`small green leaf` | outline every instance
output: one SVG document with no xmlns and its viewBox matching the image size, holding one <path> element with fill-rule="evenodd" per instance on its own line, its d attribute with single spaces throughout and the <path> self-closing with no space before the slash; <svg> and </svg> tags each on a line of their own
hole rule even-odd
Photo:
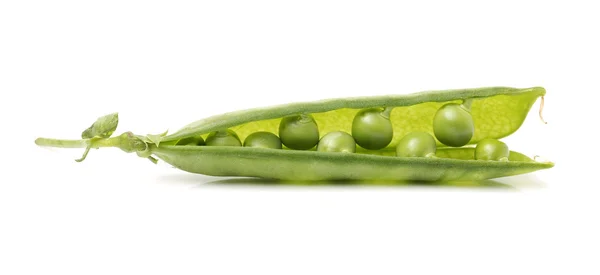
<svg viewBox="0 0 600 275">
<path fill-rule="evenodd" d="M 107 138 L 111 136 L 117 128 L 118 124 L 118 113 L 113 113 L 101 117 L 96 120 L 89 128 L 82 132 L 82 139 L 101 138 Z"/>
</svg>

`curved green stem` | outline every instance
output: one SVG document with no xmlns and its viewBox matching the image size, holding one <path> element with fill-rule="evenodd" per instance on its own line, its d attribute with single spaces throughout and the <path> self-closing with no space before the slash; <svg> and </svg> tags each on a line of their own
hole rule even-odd
<svg viewBox="0 0 600 275">
<path fill-rule="evenodd" d="M 300 117 L 301 118 L 297 121 L 300 123 L 310 123 L 314 121 L 313 117 L 308 114 L 304 113 L 303 113 L 299 115 Z"/>
<path fill-rule="evenodd" d="M 77 159 L 74 160 L 77 162 L 81 162 L 86 159 L 87 156 L 91 148 L 91 146 L 87 146 L 81 158 Z"/>
<path fill-rule="evenodd" d="M 470 112 L 472 103 L 473 103 L 473 99 L 471 98 L 467 98 L 469 99 L 464 99 L 461 105 L 461 107 L 462 107 L 466 110 Z"/>
<path fill-rule="evenodd" d="M 392 110 L 395 108 L 393 107 L 385 107 L 383 111 L 381 113 L 382 116 L 388 119 L 390 118 Z"/>
</svg>

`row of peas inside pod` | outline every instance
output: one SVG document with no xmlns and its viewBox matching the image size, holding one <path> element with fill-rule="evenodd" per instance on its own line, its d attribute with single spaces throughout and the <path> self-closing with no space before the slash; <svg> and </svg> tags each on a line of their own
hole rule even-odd
<svg viewBox="0 0 600 275">
<path fill-rule="evenodd" d="M 330 132 L 321 137 L 319 131 L 317 123 L 310 114 L 300 114 L 282 118 L 279 127 L 279 136 L 269 132 L 263 131 L 255 132 L 246 137 L 243 144 L 237 134 L 231 129 L 222 130 L 210 133 L 205 140 L 201 136 L 186 138 L 178 141 L 176 145 L 237 146 L 282 149 L 282 145 L 295 150 L 308 150 L 317 146 L 317 151 L 330 152 L 355 153 L 357 145 L 368 150 L 379 150 L 388 146 L 393 138 L 394 133 L 390 117 L 393 107 L 371 108 L 360 110 L 353 119 L 351 134 L 341 131 Z M 435 138 L 430 133 L 418 131 L 407 134 L 399 141 L 396 147 L 396 155 L 400 157 L 436 157 L 436 139 L 447 146 L 461 147 L 469 143 L 473 136 L 475 129 L 474 124 L 470 111 L 471 100 L 466 100 L 461 104 L 449 103 L 439 108 L 433 119 L 433 130 Z M 493 139 L 483 139 L 475 147 L 474 159 L 481 160 L 508 161 L 509 151 L 508 146 L 503 142 Z"/>
</svg>

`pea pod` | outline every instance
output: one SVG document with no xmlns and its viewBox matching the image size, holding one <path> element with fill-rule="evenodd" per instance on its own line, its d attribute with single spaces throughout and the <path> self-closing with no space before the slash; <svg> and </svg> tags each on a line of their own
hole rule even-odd
<svg viewBox="0 0 600 275">
<path fill-rule="evenodd" d="M 421 92 L 413 94 L 333 99 L 237 111 L 211 117 L 194 122 L 171 134 L 139 136 L 127 133 L 118 137 L 70 140 L 39 139 L 35 142 L 39 145 L 62 147 L 118 147 L 127 152 L 136 152 L 140 156 L 148 158 L 154 161 L 156 157 L 184 171 L 215 176 L 240 176 L 295 180 L 392 180 L 447 181 L 480 180 L 522 174 L 553 167 L 552 162 L 537 162 L 521 153 L 511 151 L 507 162 L 475 160 L 473 147 L 449 148 L 437 141 L 436 158 L 396 157 L 396 148 L 401 138 L 412 132 L 419 131 L 434 134 L 432 122 L 437 111 L 443 106 L 450 103 L 459 104 L 467 100 L 471 103 L 470 111 L 475 131 L 468 144 L 475 144 L 484 139 L 498 139 L 508 136 L 518 130 L 537 98 L 545 95 L 545 89 L 538 87 L 522 89 L 503 87 L 480 88 Z M 353 120 L 359 111 L 370 108 L 392 108 L 389 119 L 393 129 L 393 138 L 385 148 L 374 150 L 357 147 L 356 153 L 323 152 L 312 150 L 273 149 L 253 147 L 203 146 L 181 146 L 173 145 L 180 140 L 195 136 L 207 137 L 209 133 L 223 129 L 231 129 L 243 140 L 252 133 L 262 131 L 278 133 L 282 118 L 309 113 L 315 121 L 321 136 L 334 131 L 352 132 Z"/>
</svg>

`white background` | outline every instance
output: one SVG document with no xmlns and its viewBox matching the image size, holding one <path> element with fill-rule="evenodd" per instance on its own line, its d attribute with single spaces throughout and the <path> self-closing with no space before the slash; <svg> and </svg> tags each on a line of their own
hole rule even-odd
<svg viewBox="0 0 600 275">
<path fill-rule="evenodd" d="M 0 99 L 2 153 L 0 182 L 0 274 L 399 274 L 599 274 L 600 247 L 598 157 L 593 130 L 598 129 L 597 101 L 600 54 L 598 9 L 589 1 L 565 1 L 559 5 L 545 1 L 387 1 L 188 1 L 119 1 L 4 1 L 0 3 Z M 120 111 L 119 133 L 127 130 L 142 134 L 174 130 L 196 119 L 245 108 L 324 98 L 406 93 L 428 90 L 499 85 L 519 87 L 544 86 L 547 90 L 544 126 L 537 117 L 537 103 L 522 128 L 506 141 L 512 149 L 553 160 L 557 167 L 527 175 L 501 179 L 493 186 L 293 186 L 223 183 L 222 179 L 184 173 L 162 163 L 157 165 L 115 149 L 93 150 L 84 163 L 74 163 L 82 150 L 37 148 L 32 141 L 37 137 L 75 138 L 100 115 Z"/>
</svg>

